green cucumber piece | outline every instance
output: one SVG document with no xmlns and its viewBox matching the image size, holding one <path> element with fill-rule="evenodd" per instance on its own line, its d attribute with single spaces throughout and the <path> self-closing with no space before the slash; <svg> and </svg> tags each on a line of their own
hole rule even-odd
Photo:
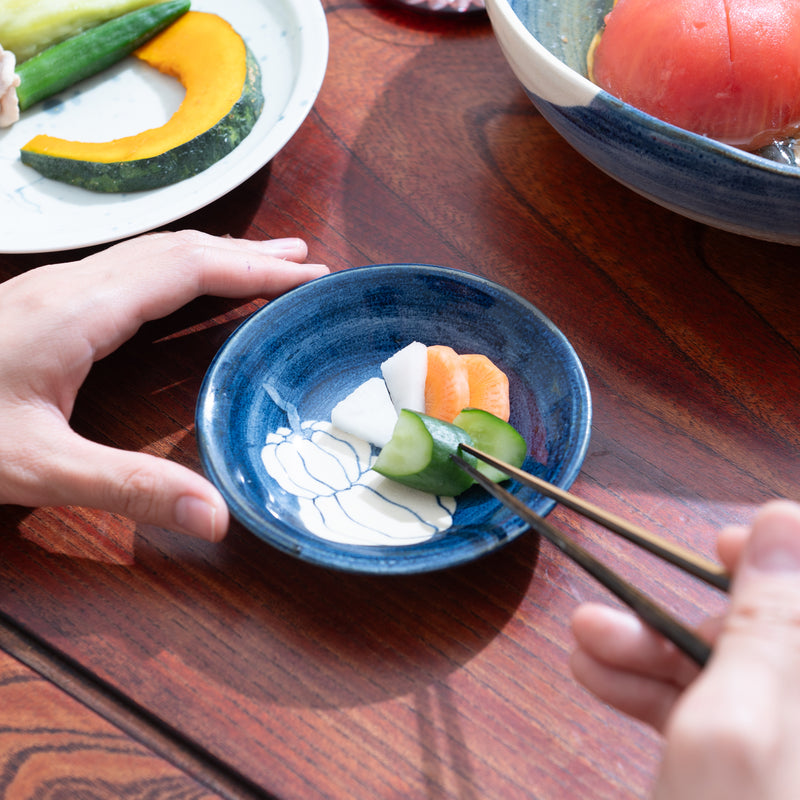
<svg viewBox="0 0 800 800">
<path fill-rule="evenodd" d="M 20 64 L 16 71 L 21 81 L 17 91 L 19 106 L 22 111 L 70 86 L 111 66 L 124 58 L 189 10 L 191 4 L 190 0 L 171 0 L 130 12 L 78 34 L 43 51 Z"/>
<path fill-rule="evenodd" d="M 511 424 L 484 410 L 471 408 L 462 410 L 452 423 L 464 430 L 469 436 L 475 448 L 484 452 L 515 467 L 521 467 L 527 454 L 527 445 L 524 438 Z M 476 469 L 492 481 L 499 482 L 509 478 L 506 474 L 478 459 Z"/>
<path fill-rule="evenodd" d="M 462 429 L 450 423 L 404 408 L 400 413 L 391 439 L 381 451 L 373 467 L 376 472 L 412 488 L 443 496 L 457 496 L 473 485 L 473 479 L 450 459 L 450 455 L 459 453 L 459 447 L 463 443 L 471 444 L 470 436 Z M 476 459 L 469 454 L 460 453 L 471 464 L 476 465 Z"/>
</svg>

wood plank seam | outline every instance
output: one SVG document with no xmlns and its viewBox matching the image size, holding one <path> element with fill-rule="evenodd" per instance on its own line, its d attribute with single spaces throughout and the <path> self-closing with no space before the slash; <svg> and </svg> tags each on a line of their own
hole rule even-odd
<svg viewBox="0 0 800 800">
<path fill-rule="evenodd" d="M 0 611 L 0 648 L 83 705 L 209 789 L 227 800 L 279 800 L 274 796 L 178 730 L 170 726 L 107 682 L 93 674 L 69 657 Z"/>
</svg>

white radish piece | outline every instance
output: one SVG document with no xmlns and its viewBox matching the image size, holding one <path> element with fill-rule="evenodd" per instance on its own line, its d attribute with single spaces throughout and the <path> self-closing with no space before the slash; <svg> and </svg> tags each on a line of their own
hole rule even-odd
<svg viewBox="0 0 800 800">
<path fill-rule="evenodd" d="M 420 342 L 414 341 L 391 356 L 381 364 L 381 370 L 396 411 L 398 412 L 405 408 L 420 413 L 425 413 L 425 385 L 427 374 L 427 346 Z"/>
<path fill-rule="evenodd" d="M 385 381 L 381 378 L 376 377 L 367 380 L 336 405 L 331 412 L 331 421 L 334 426 L 344 432 L 364 440 L 380 448 L 384 447 L 391 438 L 398 416 L 391 399 Z"/>
</svg>

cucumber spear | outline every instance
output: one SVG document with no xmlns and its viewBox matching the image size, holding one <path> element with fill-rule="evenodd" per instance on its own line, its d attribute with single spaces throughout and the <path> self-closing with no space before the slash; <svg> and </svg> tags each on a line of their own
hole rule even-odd
<svg viewBox="0 0 800 800">
<path fill-rule="evenodd" d="M 127 13 L 163 0 L 0 0 L 0 45 L 6 50 L 14 53 L 18 64 L 49 47 L 91 28 Z"/>
<path fill-rule="evenodd" d="M 36 103 L 106 69 L 127 56 L 189 10 L 191 0 L 171 0 L 135 10 L 78 34 L 46 49 L 16 66 L 16 74 L 19 84 L 15 89 L 20 112 Z"/>
</svg>

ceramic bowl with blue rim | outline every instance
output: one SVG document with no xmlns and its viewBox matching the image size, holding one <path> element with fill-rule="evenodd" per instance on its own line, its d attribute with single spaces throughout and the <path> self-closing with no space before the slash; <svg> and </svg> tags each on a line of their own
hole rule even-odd
<svg viewBox="0 0 800 800">
<path fill-rule="evenodd" d="M 347 572 L 406 575 L 462 565 L 502 547 L 528 530 L 523 522 L 476 485 L 456 498 L 441 498 L 401 486 L 371 470 L 378 449 L 330 424 L 332 407 L 368 381 L 382 378 L 381 363 L 412 343 L 448 345 L 459 353 L 483 353 L 509 376 L 511 422 L 526 439 L 529 453 L 523 468 L 567 489 L 581 469 L 590 437 L 591 411 L 590 391 L 580 360 L 563 334 L 533 305 L 502 286 L 464 271 L 427 265 L 391 264 L 352 268 L 311 281 L 270 302 L 243 322 L 218 352 L 203 381 L 196 410 L 196 432 L 203 469 L 225 497 L 233 516 L 254 534 L 277 549 L 310 563 Z M 506 485 L 536 511 L 545 516 L 554 502 L 514 482 Z"/>
<path fill-rule="evenodd" d="M 614 0 L 485 0 L 495 35 L 509 64 L 536 108 L 562 137 L 593 164 L 629 188 L 671 210 L 717 228 L 756 238 L 800 245 L 800 167 L 764 158 L 686 131 L 647 115 L 601 90 L 587 78 L 587 52 Z"/>
</svg>

